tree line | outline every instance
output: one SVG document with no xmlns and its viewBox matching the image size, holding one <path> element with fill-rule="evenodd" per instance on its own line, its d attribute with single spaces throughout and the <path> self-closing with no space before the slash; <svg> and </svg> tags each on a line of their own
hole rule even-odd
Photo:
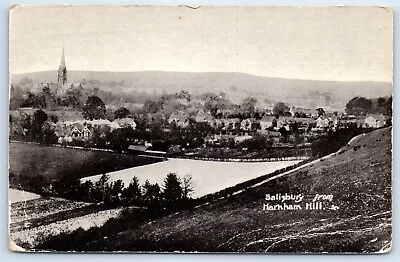
<svg viewBox="0 0 400 262">
<path fill-rule="evenodd" d="M 392 96 L 388 97 L 382 97 L 370 99 L 363 97 L 355 97 L 348 102 L 345 109 L 346 113 L 350 115 L 360 116 L 364 116 L 368 114 L 382 114 L 388 116 L 392 116 Z"/>
<path fill-rule="evenodd" d="M 50 187 L 50 194 L 68 199 L 96 203 L 101 203 L 108 206 L 133 206 L 144 207 L 155 211 L 159 210 L 162 211 L 179 209 L 184 207 L 190 202 L 194 189 L 194 184 L 190 175 L 186 175 L 181 179 L 174 173 L 169 173 L 165 178 L 162 187 L 156 183 L 152 184 L 147 179 L 144 184 L 140 185 L 138 177 L 134 176 L 128 186 L 125 186 L 121 179 L 111 182 L 109 176 L 104 174 L 95 182 L 88 180 L 82 183 L 79 178 L 69 175 L 67 175 L 53 182 Z"/>
</svg>

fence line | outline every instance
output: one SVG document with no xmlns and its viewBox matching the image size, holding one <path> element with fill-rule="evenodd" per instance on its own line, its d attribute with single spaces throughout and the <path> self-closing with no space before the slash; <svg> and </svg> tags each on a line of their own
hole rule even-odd
<svg viewBox="0 0 400 262">
<path fill-rule="evenodd" d="M 96 148 L 89 147 L 75 146 L 70 145 L 54 144 L 41 144 L 36 142 L 20 141 L 14 140 L 10 140 L 10 143 L 17 143 L 32 144 L 36 145 L 54 147 L 62 148 L 79 149 L 79 150 L 96 151 L 108 152 L 117 153 L 127 153 L 124 151 L 119 151 L 110 149 Z"/>
<path fill-rule="evenodd" d="M 199 160 L 208 161 L 229 162 L 272 162 L 283 161 L 287 161 L 306 160 L 311 158 L 307 156 L 297 156 L 285 157 L 265 158 L 246 158 L 248 159 L 242 158 L 216 158 L 208 157 L 188 156 L 175 156 L 174 157 L 170 157 L 168 158 L 188 159 Z"/>
</svg>

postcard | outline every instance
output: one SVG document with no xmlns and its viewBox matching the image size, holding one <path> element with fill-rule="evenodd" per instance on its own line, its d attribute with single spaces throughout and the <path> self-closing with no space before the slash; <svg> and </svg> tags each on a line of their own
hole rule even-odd
<svg viewBox="0 0 400 262">
<path fill-rule="evenodd" d="M 76 5 L 17 5 L 10 8 L 9 35 L 9 249 L 22 252 L 168 252 L 298 254 L 341 253 L 388 253 L 392 246 L 392 144 L 393 12 L 389 6 L 226 6 Z"/>
</svg>

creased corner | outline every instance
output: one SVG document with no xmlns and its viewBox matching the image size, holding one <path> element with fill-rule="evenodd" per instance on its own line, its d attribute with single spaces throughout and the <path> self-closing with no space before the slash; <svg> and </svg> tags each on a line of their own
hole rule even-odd
<svg viewBox="0 0 400 262">
<path fill-rule="evenodd" d="M 27 250 L 21 247 L 15 243 L 13 239 L 9 236 L 8 246 L 10 250 L 10 251 L 17 252 L 29 252 L 29 250 Z"/>
<path fill-rule="evenodd" d="M 377 7 L 385 10 L 389 12 L 393 15 L 393 7 L 391 6 L 377 6 Z"/>
<path fill-rule="evenodd" d="M 25 5 L 21 4 L 14 4 L 10 5 L 8 9 L 9 13 L 9 15 L 13 14 L 11 13 L 18 9 L 23 7 Z"/>
<path fill-rule="evenodd" d="M 375 253 L 380 254 L 386 254 L 391 252 L 392 250 L 392 240 L 388 241 L 390 242 L 385 243 L 381 249 L 377 252 Z"/>
</svg>

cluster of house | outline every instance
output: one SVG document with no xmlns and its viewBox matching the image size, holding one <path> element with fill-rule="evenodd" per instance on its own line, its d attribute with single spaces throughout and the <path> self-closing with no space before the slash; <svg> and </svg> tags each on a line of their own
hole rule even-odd
<svg viewBox="0 0 400 262">
<path fill-rule="evenodd" d="M 59 143 L 66 142 L 71 142 L 74 140 L 86 140 L 90 139 L 95 128 L 107 128 L 111 131 L 122 128 L 127 127 L 136 128 L 136 124 L 133 118 L 120 118 L 113 121 L 102 119 L 89 120 L 67 121 L 60 121 L 56 124 L 55 133 L 57 135 Z"/>
<path fill-rule="evenodd" d="M 337 130 L 339 127 L 339 119 L 337 116 L 329 117 L 324 116 L 320 116 L 316 119 L 316 123 L 315 127 L 312 128 L 311 131 L 323 131 L 329 128 L 330 128 L 333 130 Z"/>
<path fill-rule="evenodd" d="M 300 130 L 302 129 L 306 130 L 310 126 L 312 131 L 319 132 L 329 130 L 327 129 L 336 130 L 345 127 L 349 120 L 345 120 L 335 115 L 321 114 L 314 118 L 310 118 L 305 121 L 290 117 L 281 117 L 277 118 L 272 115 L 265 115 L 260 119 L 248 118 L 244 119 L 234 118 L 223 118 L 219 119 L 212 116 L 210 112 L 205 112 L 201 109 L 195 117 L 194 120 L 199 123 L 207 123 L 213 128 L 229 131 L 238 130 L 246 132 L 248 131 L 265 130 L 273 130 L 277 131 L 284 127 L 289 132 L 296 121 Z M 386 117 L 382 115 L 371 115 L 363 119 L 357 119 L 357 125 L 360 127 L 380 128 L 386 124 Z M 189 127 L 190 123 L 189 117 L 184 112 L 181 111 L 171 114 L 168 120 L 169 125 L 173 123 L 177 126 L 182 128 Z"/>
<path fill-rule="evenodd" d="M 365 118 L 364 123 L 364 127 L 369 128 L 380 128 L 386 125 L 388 119 L 384 115 L 374 114 L 376 115 L 371 115 Z"/>
<path fill-rule="evenodd" d="M 227 133 L 235 131 L 241 131 L 242 135 L 238 134 L 235 138 L 235 143 L 251 138 L 247 133 L 255 131 L 278 131 L 283 128 L 290 132 L 294 123 L 299 121 L 292 117 L 281 117 L 277 118 L 271 115 L 265 115 L 260 119 L 248 118 L 244 119 L 234 118 L 222 118 L 220 119 L 213 117 L 211 113 L 200 110 L 193 120 L 199 123 L 206 123 L 213 128 L 227 131 Z M 59 143 L 66 142 L 71 142 L 74 140 L 86 140 L 90 139 L 95 128 L 107 127 L 111 131 L 125 127 L 130 127 L 136 130 L 136 124 L 133 118 L 121 118 L 113 121 L 103 119 L 93 120 L 63 121 L 59 121 L 56 125 L 55 130 Z M 331 116 L 321 115 L 315 120 L 309 119 L 309 122 L 300 122 L 298 126 L 299 130 L 303 129 L 305 130 L 312 126 L 311 131 L 320 132 L 329 129 L 336 130 L 342 127 L 344 121 L 336 116 Z M 168 119 L 168 124 L 174 124 L 179 127 L 184 128 L 189 127 L 190 123 L 190 118 L 181 110 L 170 115 Z M 361 127 L 378 128 L 386 125 L 386 118 L 381 115 L 372 115 L 365 118 L 359 125 Z M 211 140 L 215 140 L 215 138 L 208 138 Z"/>
<path fill-rule="evenodd" d="M 231 136 L 233 135 L 227 135 L 217 134 L 211 135 L 205 138 L 205 145 L 210 145 L 219 146 L 223 143 L 229 144 L 230 140 L 235 144 L 239 144 L 247 140 L 249 140 L 253 139 L 253 136 L 252 136 L 247 133 L 246 133 L 242 135 Z"/>
<path fill-rule="evenodd" d="M 318 131 L 330 129 L 335 130 L 346 127 L 350 123 L 360 128 L 380 128 L 386 125 L 388 120 L 386 116 L 377 114 L 372 114 L 374 115 L 369 115 L 364 118 L 359 118 L 350 115 L 349 117 L 340 118 L 336 117 L 338 116 L 330 117 L 321 116 L 317 118 L 315 128 L 312 128 L 311 131 Z"/>
<path fill-rule="evenodd" d="M 293 118 L 289 117 L 280 117 L 278 120 L 276 117 L 269 115 L 264 115 L 261 119 L 257 120 L 253 118 L 247 118 L 242 120 L 238 118 L 223 118 L 219 119 L 212 116 L 210 112 L 205 112 L 201 109 L 197 114 L 194 120 L 199 123 L 205 123 L 209 124 L 212 128 L 230 131 L 236 130 L 247 131 L 261 130 L 265 130 L 273 128 L 277 130 L 283 127 L 289 131 L 290 129 L 290 125 L 294 122 Z M 174 113 L 169 117 L 168 122 L 170 124 L 174 124 L 179 127 L 184 128 L 188 127 L 190 123 L 189 118 L 184 112 L 181 111 Z"/>
</svg>

